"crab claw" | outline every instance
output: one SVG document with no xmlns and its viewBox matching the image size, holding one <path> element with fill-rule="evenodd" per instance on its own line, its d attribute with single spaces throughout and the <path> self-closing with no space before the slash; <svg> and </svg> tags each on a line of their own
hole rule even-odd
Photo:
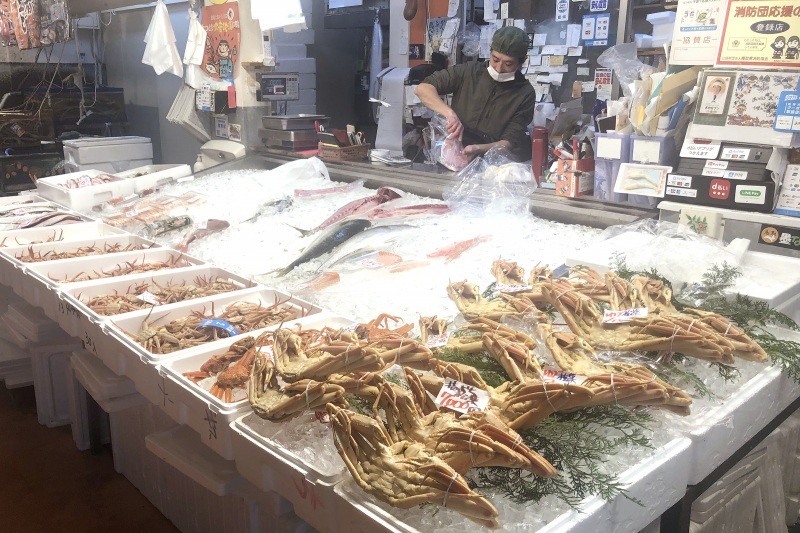
<svg viewBox="0 0 800 533">
<path fill-rule="evenodd" d="M 427 452 L 422 445 L 407 441 L 401 441 L 393 444 L 383 425 L 369 417 L 328 404 L 327 408 L 334 434 L 334 442 L 348 469 L 356 482 L 361 488 L 379 499 L 399 508 L 408 508 L 425 503 L 432 503 L 450 508 L 487 527 L 494 528 L 499 526 L 497 510 L 487 499 L 470 489 L 465 479 L 440 459 Z"/>
</svg>

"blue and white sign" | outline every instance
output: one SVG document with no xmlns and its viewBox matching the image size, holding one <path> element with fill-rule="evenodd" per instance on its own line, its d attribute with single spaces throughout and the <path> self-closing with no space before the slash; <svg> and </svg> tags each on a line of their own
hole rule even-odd
<svg viewBox="0 0 800 533">
<path fill-rule="evenodd" d="M 800 91 L 782 91 L 778 100 L 777 109 L 773 129 L 777 131 L 786 132 L 800 132 Z"/>
<path fill-rule="evenodd" d="M 590 0 L 590 12 L 602 12 L 608 10 L 608 0 Z"/>
</svg>

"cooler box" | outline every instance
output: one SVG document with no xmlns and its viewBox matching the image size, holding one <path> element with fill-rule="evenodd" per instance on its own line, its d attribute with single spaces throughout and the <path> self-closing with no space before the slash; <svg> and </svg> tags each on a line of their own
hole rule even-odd
<svg viewBox="0 0 800 533">
<path fill-rule="evenodd" d="M 631 139 L 629 134 L 603 133 L 595 133 L 595 155 L 594 196 L 599 199 L 609 201 L 623 202 L 628 199 L 628 195 L 613 192 L 621 163 L 630 163 Z"/>
<path fill-rule="evenodd" d="M 94 169 L 112 173 L 152 164 L 153 151 L 150 138 L 134 136 L 122 136 L 120 137 L 95 137 L 64 141 L 64 160 L 67 171 L 79 171 L 89 169 Z"/>
</svg>

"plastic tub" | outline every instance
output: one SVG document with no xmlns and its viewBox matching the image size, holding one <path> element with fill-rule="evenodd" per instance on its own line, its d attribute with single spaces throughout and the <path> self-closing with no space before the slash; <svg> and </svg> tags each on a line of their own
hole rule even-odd
<svg viewBox="0 0 800 533">
<path fill-rule="evenodd" d="M 117 196 L 125 196 L 134 192 L 134 183 L 115 176 L 113 180 L 105 183 L 77 188 L 69 188 L 64 185 L 70 180 L 79 178 L 83 176 L 95 177 L 105 173 L 92 168 L 91 170 L 84 170 L 37 180 L 37 189 L 40 195 L 63 205 L 79 211 L 85 211 L 96 205 L 101 204 Z"/>
</svg>

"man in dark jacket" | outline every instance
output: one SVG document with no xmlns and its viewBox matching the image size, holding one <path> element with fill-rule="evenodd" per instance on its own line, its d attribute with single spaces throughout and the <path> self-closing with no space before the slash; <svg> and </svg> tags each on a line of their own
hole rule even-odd
<svg viewBox="0 0 800 533">
<path fill-rule="evenodd" d="M 531 145 L 526 129 L 532 121 L 535 103 L 535 90 L 519 71 L 528 51 L 528 36 L 522 29 L 511 26 L 501 28 L 494 34 L 488 64 L 481 62 L 469 62 L 433 73 L 417 86 L 416 94 L 425 105 L 433 111 L 446 117 L 449 134 L 463 141 L 465 155 L 472 157 L 483 154 L 495 145 L 507 148 L 521 161 L 530 159 Z M 453 94 L 451 106 L 446 105 L 439 95 Z"/>
</svg>

